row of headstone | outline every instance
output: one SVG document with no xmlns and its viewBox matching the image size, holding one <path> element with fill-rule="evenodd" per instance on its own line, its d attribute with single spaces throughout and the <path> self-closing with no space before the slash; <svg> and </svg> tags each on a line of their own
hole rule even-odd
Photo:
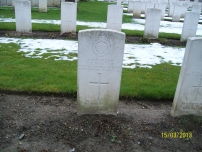
<svg viewBox="0 0 202 152">
<path fill-rule="evenodd" d="M 133 12 L 133 17 L 136 18 L 140 18 L 141 16 L 141 14 L 145 14 L 145 18 L 147 13 L 147 9 L 152 8 L 156 8 L 161 10 L 161 20 L 165 19 L 164 18 L 167 5 L 167 3 L 157 3 L 151 2 L 133 1 L 129 1 L 128 4 L 128 12 L 131 13 Z M 186 13 L 188 8 L 188 4 L 184 3 L 170 3 L 169 6 L 169 12 L 168 14 L 171 18 L 172 16 L 172 21 L 177 22 L 181 21 L 180 20 L 180 18 L 184 18 L 185 14 Z M 201 13 L 201 5 L 195 3 L 192 7 L 192 12 L 196 12 Z"/>
<path fill-rule="evenodd" d="M 15 9 L 16 27 L 16 31 L 19 32 L 30 32 L 32 31 L 31 20 L 31 6 L 30 1 L 15 0 Z M 76 32 L 76 25 L 77 7 L 77 3 L 69 2 L 62 2 L 61 5 L 61 34 L 68 32 Z M 107 20 L 107 29 L 113 29 L 119 31 L 121 31 L 122 24 L 123 8 L 122 6 L 114 5 L 109 5 L 108 7 Z M 39 7 L 40 5 L 39 10 L 41 12 L 46 12 L 47 10 L 46 4 L 47 0 L 40 0 Z"/>
<path fill-rule="evenodd" d="M 63 0 L 47 0 L 47 5 L 48 7 L 55 6 L 59 7 L 62 1 L 63 2 L 65 1 Z M 1 5 L 9 6 L 13 6 L 15 0 L 1 0 Z M 32 6 L 39 6 L 40 4 L 40 0 L 30 0 Z"/>
<path fill-rule="evenodd" d="M 30 1 L 16 0 L 15 3 L 15 11 L 16 27 L 16 31 L 19 32 L 32 32 L 31 15 L 31 5 Z M 70 32 L 76 32 L 76 19 L 77 7 L 77 3 L 69 2 L 62 2 L 61 13 L 61 33 Z M 44 3 L 41 3 L 40 5 L 41 11 L 46 11 L 46 7 L 42 7 L 44 6 Z M 44 2 L 47 1 L 48 0 L 40 0 Z"/>
<path fill-rule="evenodd" d="M 79 115 L 84 114 L 112 114 L 116 115 L 117 111 L 119 96 L 124 50 L 125 37 L 124 33 L 112 30 L 95 30 L 90 30 L 80 31 L 78 40 L 79 44 L 78 51 L 78 88 L 77 92 L 78 110 L 77 112 Z M 172 116 L 177 116 L 189 114 L 202 115 L 202 66 L 201 68 L 202 60 L 202 52 L 200 51 L 202 46 L 202 38 L 192 38 L 188 41 L 182 66 L 171 113 Z M 21 22 L 25 25 L 23 28 L 31 29 L 31 5 L 29 1 L 15 1 L 15 8 L 16 20 L 21 21 L 15 24 L 19 30 L 23 27 L 17 24 Z M 153 24 L 160 21 L 161 15 L 161 9 L 148 9 L 147 14 L 147 20 Z M 69 7 L 76 7 L 68 3 L 62 3 L 62 14 L 68 13 L 64 11 Z M 156 19 L 153 23 L 152 16 L 158 16 L 158 20 Z M 194 16 L 189 16 L 189 18 L 194 18 Z M 185 18 L 188 17 L 186 13 Z M 198 13 L 193 12 L 194 13 L 198 15 Z"/>
<path fill-rule="evenodd" d="M 151 39 L 155 39 L 158 38 L 159 31 L 161 18 L 162 17 L 161 14 L 162 14 L 160 9 L 159 9 L 149 8 L 151 9 L 147 9 L 146 17 L 145 22 L 144 33 L 144 37 Z M 187 12 L 185 16 L 185 17 L 182 30 L 181 37 L 181 41 L 185 41 L 190 37 L 196 36 L 197 29 L 200 16 L 200 14 L 195 12 Z"/>
<path fill-rule="evenodd" d="M 170 3 L 169 5 L 169 9 L 168 16 L 173 17 L 173 21 L 178 21 L 181 19 L 179 18 L 184 18 L 185 13 L 187 12 L 188 6 L 189 5 L 185 4 L 182 5 L 178 3 Z M 200 13 L 201 15 L 201 5 L 199 4 L 194 3 L 196 4 L 192 5 L 191 11 L 194 12 Z"/>
<path fill-rule="evenodd" d="M 122 70 L 123 58 L 125 39 L 125 35 L 124 33 L 112 30 L 96 29 L 91 30 L 87 30 L 79 31 L 78 38 L 78 60 L 77 89 L 77 115 L 88 114 L 110 114 L 115 115 L 117 114 L 119 98 L 120 87 Z M 188 40 L 183 61 L 177 86 L 173 103 L 171 110 L 171 115 L 174 117 L 184 115 L 188 115 L 192 114 L 195 115 L 202 116 L 202 66 L 201 68 L 202 60 L 202 52 L 200 48 L 202 47 L 202 38 L 197 38 L 193 37 Z M 156 13 L 155 11 L 159 11 L 161 10 L 149 9 L 148 8 L 148 12 L 152 11 Z M 159 18 L 160 21 L 160 15 Z"/>
<path fill-rule="evenodd" d="M 147 14 L 147 9 L 152 8 L 156 8 L 161 10 L 161 18 L 163 21 L 166 9 L 167 3 L 156 3 L 150 2 L 134 1 L 129 1 L 128 6 L 128 12 L 131 12 L 129 13 L 133 12 L 133 17 L 136 18 L 140 18 L 141 16 L 141 14 L 145 14 L 146 17 Z"/>
</svg>

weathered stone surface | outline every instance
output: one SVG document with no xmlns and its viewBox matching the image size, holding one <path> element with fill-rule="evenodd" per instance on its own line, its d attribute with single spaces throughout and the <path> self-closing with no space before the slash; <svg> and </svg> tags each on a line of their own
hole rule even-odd
<svg viewBox="0 0 202 152">
<path fill-rule="evenodd" d="M 187 43 L 184 57 L 177 86 L 173 103 L 172 107 L 171 114 L 174 117 L 184 115 L 194 114 L 195 115 L 202 116 L 202 65 L 202 50 L 201 52 L 202 44 L 202 38 L 191 37 L 193 38 L 189 38 Z"/>
<path fill-rule="evenodd" d="M 100 29 L 93 29 L 91 30 L 87 30 L 79 31 L 78 40 L 79 45 L 78 54 L 78 63 L 77 92 L 78 110 L 77 112 L 79 115 L 84 114 L 111 114 L 116 115 L 117 111 L 119 96 L 122 68 L 123 58 L 125 39 L 125 35 L 124 33 L 112 30 Z"/>
<path fill-rule="evenodd" d="M 119 31 L 121 31 L 122 25 L 123 8 L 123 6 L 113 5 L 108 5 L 107 21 L 107 27 L 105 28 L 110 29 L 111 29 Z"/>
<path fill-rule="evenodd" d="M 19 32 L 28 32 L 28 33 L 32 32 L 31 14 L 31 5 L 30 1 L 22 0 L 18 0 L 14 1 L 15 8 L 15 12 L 16 26 L 16 31 Z"/>
<path fill-rule="evenodd" d="M 152 39 L 158 38 L 159 29 L 160 27 L 161 15 L 161 11 L 162 10 L 158 9 L 150 8 L 152 9 L 148 9 L 147 12 L 145 24 L 144 33 L 144 37 Z"/>
<path fill-rule="evenodd" d="M 61 34 L 67 32 L 76 32 L 76 24 L 77 8 L 77 3 L 69 2 L 61 2 Z"/>
<path fill-rule="evenodd" d="M 47 0 L 39 0 L 39 12 L 47 12 Z"/>
<path fill-rule="evenodd" d="M 189 37 L 193 37 L 196 36 L 197 29 L 198 25 L 199 17 L 200 19 L 200 14 L 195 12 L 190 12 L 186 13 L 184 21 L 183 26 L 181 37 L 181 41 L 186 41 Z"/>
</svg>

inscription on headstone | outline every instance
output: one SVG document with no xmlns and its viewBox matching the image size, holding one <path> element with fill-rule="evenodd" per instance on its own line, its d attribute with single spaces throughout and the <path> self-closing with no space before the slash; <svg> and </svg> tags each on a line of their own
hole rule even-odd
<svg viewBox="0 0 202 152">
<path fill-rule="evenodd" d="M 187 44 L 183 61 L 177 86 L 171 112 L 171 115 L 175 117 L 176 116 L 187 115 L 192 114 L 202 116 L 202 65 L 202 50 L 201 52 L 202 44 L 202 38 L 201 38 L 191 37 L 193 38 L 189 38 Z"/>
<path fill-rule="evenodd" d="M 123 8 L 123 6 L 113 5 L 108 5 L 107 21 L 107 27 L 105 28 L 110 29 L 111 29 L 119 31 L 121 31 L 122 25 Z"/>
<path fill-rule="evenodd" d="M 61 34 L 67 32 L 76 32 L 76 23 L 77 7 L 77 3 L 69 2 L 62 2 L 61 5 Z"/>
<path fill-rule="evenodd" d="M 14 1 L 15 8 L 15 12 L 16 26 L 16 31 L 19 32 L 32 32 L 31 15 L 31 5 L 30 1 L 22 0 L 20 0 L 16 1 L 18 0 Z"/>
<path fill-rule="evenodd" d="M 79 31 L 78 42 L 79 42 L 78 57 L 78 75 L 77 79 L 78 87 L 77 93 L 78 107 L 78 114 L 112 114 L 117 115 L 117 110 L 119 95 L 121 77 L 123 58 L 124 47 L 125 39 L 125 35 L 124 33 L 112 30 L 94 29 L 92 30 L 87 30 Z"/>
</svg>

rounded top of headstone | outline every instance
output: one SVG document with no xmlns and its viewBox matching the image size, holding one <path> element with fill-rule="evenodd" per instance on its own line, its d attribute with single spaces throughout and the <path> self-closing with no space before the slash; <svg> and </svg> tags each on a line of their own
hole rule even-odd
<svg viewBox="0 0 202 152">
<path fill-rule="evenodd" d="M 115 33 L 123 35 L 125 35 L 125 33 L 118 31 L 110 29 L 87 29 L 85 30 L 80 30 L 79 33 L 92 32 L 108 32 Z"/>
</svg>

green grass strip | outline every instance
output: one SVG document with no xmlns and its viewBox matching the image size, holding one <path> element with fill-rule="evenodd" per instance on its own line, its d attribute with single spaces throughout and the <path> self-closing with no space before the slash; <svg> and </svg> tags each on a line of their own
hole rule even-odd
<svg viewBox="0 0 202 152">
<path fill-rule="evenodd" d="M 77 88 L 77 61 L 56 61 L 52 58 L 48 59 L 32 58 L 27 58 L 21 53 L 16 51 L 21 47 L 18 45 L 13 43 L 5 44 L 0 43 L 0 84 L 0 90 L 5 90 L 25 92 L 52 93 L 76 94 Z M 153 99 L 173 99 L 175 91 L 180 70 L 180 67 L 176 66 L 173 66 L 168 63 L 161 63 L 163 64 L 156 65 L 151 68 L 147 68 L 123 69 L 122 74 L 120 96 L 126 98 Z"/>
</svg>

